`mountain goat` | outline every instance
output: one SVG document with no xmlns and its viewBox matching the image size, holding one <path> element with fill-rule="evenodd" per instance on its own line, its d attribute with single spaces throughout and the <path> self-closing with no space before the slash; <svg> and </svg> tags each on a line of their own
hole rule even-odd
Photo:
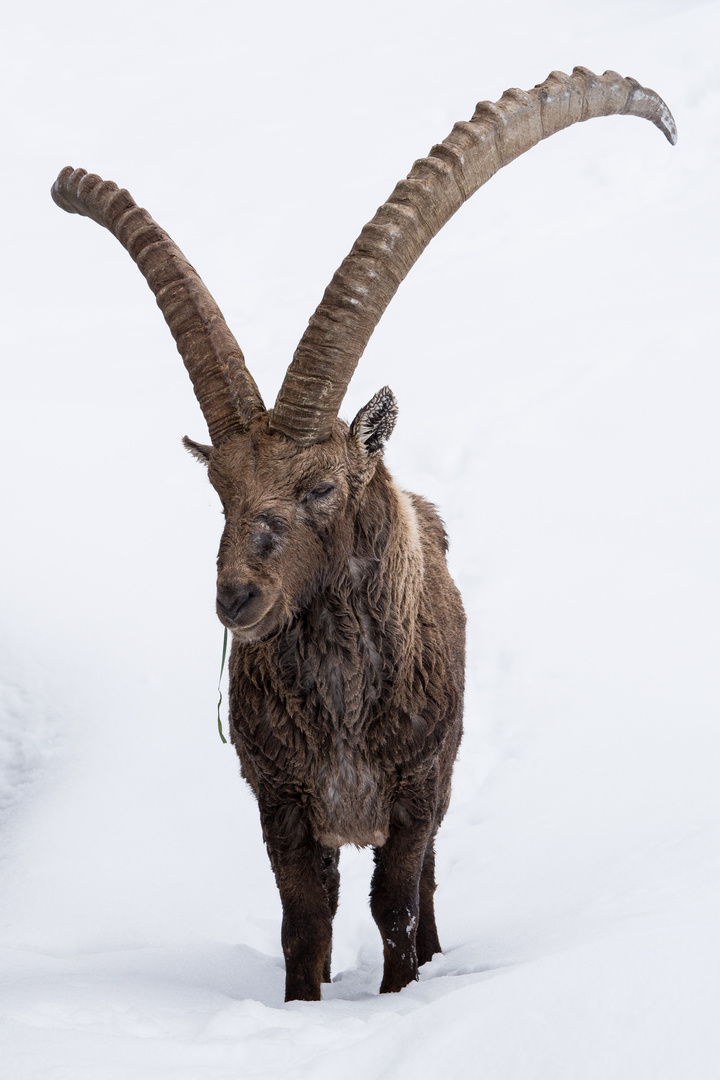
<svg viewBox="0 0 720 1080">
<path fill-rule="evenodd" d="M 286 999 L 318 1000 L 330 973 L 332 922 L 339 898 L 338 854 L 344 843 L 374 847 L 371 907 L 384 944 L 383 992 L 399 991 L 418 975 L 418 967 L 440 950 L 434 915 L 434 839 L 449 803 L 452 767 L 461 737 L 464 672 L 464 612 L 445 562 L 445 529 L 431 504 L 396 487 L 382 460 L 398 412 L 392 392 L 385 386 L 348 425 L 336 418 L 349 382 L 374 328 L 403 278 L 431 239 L 469 196 L 505 165 L 542 139 L 578 121 L 609 114 L 629 114 L 649 119 L 674 143 L 675 123 L 663 100 L 631 79 L 575 68 L 570 77 L 556 71 L 532 91 L 507 90 L 496 104 L 485 102 L 418 162 L 364 229 L 334 275 L 297 348 L 273 409 L 266 409 L 237 343 L 200 278 L 167 234 L 120 188 L 80 169 L 64 168 L 53 187 L 53 199 L 64 210 L 90 217 L 116 235 L 145 275 L 181 352 L 209 429 L 211 446 L 184 439 L 186 448 L 208 468 L 208 478 L 220 497 L 226 519 L 218 556 L 217 615 L 233 636 L 230 660 L 230 729 L 243 774 L 258 799 L 263 834 L 283 904 L 282 943 L 286 965 Z"/>
</svg>

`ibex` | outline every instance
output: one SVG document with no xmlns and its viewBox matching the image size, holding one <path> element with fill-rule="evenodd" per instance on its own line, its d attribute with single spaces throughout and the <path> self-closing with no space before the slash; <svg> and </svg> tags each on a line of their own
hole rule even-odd
<svg viewBox="0 0 720 1080">
<path fill-rule="evenodd" d="M 481 102 L 470 121 L 457 123 L 448 137 L 417 162 L 364 229 L 332 279 L 295 352 L 273 409 L 267 409 L 217 305 L 178 247 L 126 191 L 81 169 L 64 168 L 52 189 L 53 198 L 62 209 L 90 217 L 113 232 L 144 273 L 176 341 L 209 428 L 210 446 L 184 438 L 185 447 L 208 468 L 209 480 L 221 499 L 226 521 L 218 556 L 217 615 L 232 635 L 230 663 L 230 726 L 242 773 L 257 798 L 264 837 L 282 901 L 282 944 L 286 965 L 286 999 L 318 1000 L 330 973 L 332 922 L 339 899 L 338 849 L 348 843 L 375 848 L 370 905 L 384 944 L 384 969 L 380 992 L 400 991 L 440 949 L 434 914 L 434 838 L 449 804 L 452 767 L 461 737 L 464 676 L 464 615 L 460 596 L 447 571 L 445 529 L 432 505 L 396 487 L 381 458 L 398 410 L 390 389 L 382 388 L 348 426 L 337 416 L 351 376 L 383 311 L 422 250 L 467 198 L 506 164 L 549 135 L 582 120 L 616 113 L 649 118 L 674 145 L 677 136 L 671 112 L 655 93 L 609 70 L 601 77 L 577 67 L 570 77 L 556 71 L 531 91 L 507 90 L 497 103 Z"/>
</svg>

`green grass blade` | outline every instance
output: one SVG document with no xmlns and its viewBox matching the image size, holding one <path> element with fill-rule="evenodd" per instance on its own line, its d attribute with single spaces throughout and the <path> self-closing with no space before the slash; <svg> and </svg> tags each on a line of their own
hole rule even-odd
<svg viewBox="0 0 720 1080">
<path fill-rule="evenodd" d="M 219 699 L 218 701 L 217 714 L 218 732 L 223 743 L 226 744 L 228 740 L 224 737 L 220 712 L 222 701 L 222 696 L 221 683 L 226 659 L 228 635 L 228 631 L 225 627 L 224 635 L 221 666 L 218 684 Z"/>
</svg>

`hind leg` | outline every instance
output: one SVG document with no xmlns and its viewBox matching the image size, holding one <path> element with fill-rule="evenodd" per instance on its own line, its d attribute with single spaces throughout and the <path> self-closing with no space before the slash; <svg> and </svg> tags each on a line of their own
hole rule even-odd
<svg viewBox="0 0 720 1080">
<path fill-rule="evenodd" d="M 338 865 L 340 853 L 339 849 L 323 848 L 322 853 L 323 869 L 322 873 L 323 883 L 328 900 L 332 920 L 336 914 L 338 903 L 340 878 Z M 330 983 L 331 979 L 331 962 L 332 940 L 328 947 L 323 967 L 322 981 Z"/>
<path fill-rule="evenodd" d="M 418 966 L 430 961 L 432 956 L 442 951 L 439 942 L 434 911 L 434 894 L 436 889 L 435 874 L 435 855 L 432 836 L 429 842 L 424 857 L 420 880 L 419 895 L 419 916 L 416 943 Z"/>
</svg>

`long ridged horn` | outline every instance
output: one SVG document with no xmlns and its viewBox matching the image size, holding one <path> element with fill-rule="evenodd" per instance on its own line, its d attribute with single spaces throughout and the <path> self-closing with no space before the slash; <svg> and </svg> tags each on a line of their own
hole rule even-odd
<svg viewBox="0 0 720 1080">
<path fill-rule="evenodd" d="M 432 238 L 468 198 L 502 167 L 543 139 L 579 121 L 612 114 L 630 114 L 651 120 L 674 145 L 677 131 L 671 112 L 659 96 L 635 81 L 608 70 L 600 78 L 584 67 L 575 67 L 571 77 L 556 71 L 530 92 L 508 89 L 497 103 L 480 102 L 470 122 L 458 122 L 448 137 L 415 165 L 364 229 L 331 281 L 294 354 L 270 418 L 271 427 L 304 445 L 323 441 L 328 437 L 353 373 L 373 331 L 402 280 Z"/>
<path fill-rule="evenodd" d="M 145 209 L 139 208 L 127 191 L 84 170 L 66 167 L 60 173 L 52 189 L 53 200 L 65 211 L 87 216 L 113 233 L 135 261 L 153 291 L 188 371 L 198 400 L 206 420 L 213 445 L 218 445 L 229 436 L 244 430 L 251 415 L 265 409 L 258 388 L 245 366 L 243 355 L 220 310 L 197 273 L 165 231 L 160 228 Z"/>
</svg>

